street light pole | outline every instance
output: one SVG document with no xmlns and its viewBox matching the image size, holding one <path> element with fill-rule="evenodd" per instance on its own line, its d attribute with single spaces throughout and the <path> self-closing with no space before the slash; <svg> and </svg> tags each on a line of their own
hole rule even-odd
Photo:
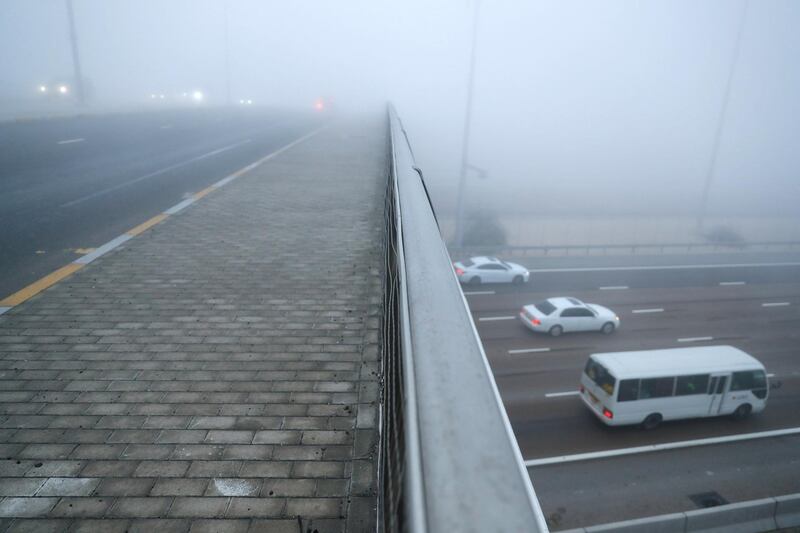
<svg viewBox="0 0 800 533">
<path fill-rule="evenodd" d="M 459 247 L 463 245 L 464 236 L 465 212 L 465 189 L 468 166 L 468 153 L 470 136 L 472 105 L 474 85 L 474 75 L 476 59 L 478 24 L 480 4 L 480 0 L 476 0 L 472 31 L 472 37 L 468 83 L 464 129 L 462 143 L 462 154 L 461 165 L 457 195 L 456 220 L 455 245 Z"/>
<path fill-rule="evenodd" d="M 736 35 L 733 54 L 726 82 L 721 106 L 713 141 L 711 156 L 701 196 L 699 211 L 696 225 L 698 234 L 703 234 L 705 219 L 708 207 L 708 201 L 710 192 L 710 188 L 714 177 L 720 144 L 730 98 L 731 88 L 740 52 L 740 45 L 749 4 L 749 0 L 744 0 Z"/>
<path fill-rule="evenodd" d="M 229 21 L 228 10 L 229 4 L 228 0 L 224 0 L 224 42 L 225 64 L 226 103 L 230 107 L 231 103 L 230 76 L 229 41 Z"/>
<path fill-rule="evenodd" d="M 69 28 L 70 32 L 70 37 L 73 65 L 74 84 L 77 101 L 80 106 L 85 105 L 85 95 L 78 48 L 73 9 L 72 0 L 66 0 L 66 4 Z"/>
</svg>

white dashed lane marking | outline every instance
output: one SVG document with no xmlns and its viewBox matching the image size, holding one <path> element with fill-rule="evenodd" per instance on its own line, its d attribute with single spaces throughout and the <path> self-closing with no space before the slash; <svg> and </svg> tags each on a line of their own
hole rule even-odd
<svg viewBox="0 0 800 533">
<path fill-rule="evenodd" d="M 580 394 L 579 391 L 568 391 L 566 392 L 561 392 L 551 393 L 545 394 L 545 397 L 548 398 L 562 397 L 571 396 L 576 396 Z"/>
<path fill-rule="evenodd" d="M 762 307 L 780 307 L 789 306 L 791 302 L 769 302 L 765 303 L 761 303 Z"/>
<path fill-rule="evenodd" d="M 632 313 L 636 314 L 655 313 L 659 313 L 664 311 L 664 309 L 662 308 L 653 308 L 649 309 L 638 309 L 632 310 Z"/>
<path fill-rule="evenodd" d="M 525 349 L 509 350 L 508 353 L 513 355 L 515 354 L 534 353 L 538 353 L 549 352 L 551 348 L 539 348 Z"/>
<path fill-rule="evenodd" d="M 677 339 L 677 342 L 684 343 L 693 342 L 697 342 L 712 341 L 713 337 L 709 336 L 705 336 L 703 337 L 697 337 L 681 338 Z"/>
<path fill-rule="evenodd" d="M 73 138 L 75 139 L 71 139 L 59 141 L 56 143 L 60 145 L 68 144 L 77 143 L 85 141 L 85 139 L 83 138 Z"/>
<path fill-rule="evenodd" d="M 744 285 L 747 283 L 744 281 L 726 281 L 724 282 L 719 282 L 720 287 L 721 286 L 735 286 Z"/>
<path fill-rule="evenodd" d="M 516 316 L 499 316 L 497 317 L 481 317 L 477 319 L 480 321 L 498 321 L 509 320 L 513 320 L 517 318 Z"/>
</svg>

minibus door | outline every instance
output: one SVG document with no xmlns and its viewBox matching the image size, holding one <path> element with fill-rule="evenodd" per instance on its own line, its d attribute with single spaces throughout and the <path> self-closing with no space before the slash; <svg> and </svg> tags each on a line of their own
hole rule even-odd
<svg viewBox="0 0 800 533">
<path fill-rule="evenodd" d="M 723 401 L 727 388 L 729 375 L 725 374 L 711 374 L 708 392 L 709 399 L 710 397 L 708 415 L 711 416 L 718 414 L 722 407 Z"/>
</svg>

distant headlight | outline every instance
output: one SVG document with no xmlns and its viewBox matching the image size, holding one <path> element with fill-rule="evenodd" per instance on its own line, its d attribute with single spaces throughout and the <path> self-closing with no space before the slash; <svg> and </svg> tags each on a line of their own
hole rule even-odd
<svg viewBox="0 0 800 533">
<path fill-rule="evenodd" d="M 192 94 L 192 98 L 196 101 L 202 101 L 204 98 L 204 94 L 200 91 L 194 91 Z"/>
<path fill-rule="evenodd" d="M 68 87 L 64 85 L 62 85 L 58 87 L 58 89 L 59 93 L 64 94 L 66 94 L 68 91 Z"/>
<path fill-rule="evenodd" d="M 42 93 L 46 93 L 47 91 L 47 87 L 43 85 L 42 85 L 37 89 Z"/>
</svg>

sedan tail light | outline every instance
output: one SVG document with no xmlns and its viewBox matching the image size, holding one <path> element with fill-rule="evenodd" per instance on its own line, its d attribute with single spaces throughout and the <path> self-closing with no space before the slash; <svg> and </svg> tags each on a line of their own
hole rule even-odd
<svg viewBox="0 0 800 533">
<path fill-rule="evenodd" d="M 541 321 L 538 319 L 534 318 L 529 321 L 532 323 L 532 324 L 537 326 L 541 324 Z"/>
<path fill-rule="evenodd" d="M 611 419 L 613 419 L 613 412 L 606 408 L 603 409 L 603 414 L 606 418 Z"/>
<path fill-rule="evenodd" d="M 464 274 L 464 270 L 460 268 L 456 268 L 455 271 L 458 276 L 460 276 Z"/>
</svg>

